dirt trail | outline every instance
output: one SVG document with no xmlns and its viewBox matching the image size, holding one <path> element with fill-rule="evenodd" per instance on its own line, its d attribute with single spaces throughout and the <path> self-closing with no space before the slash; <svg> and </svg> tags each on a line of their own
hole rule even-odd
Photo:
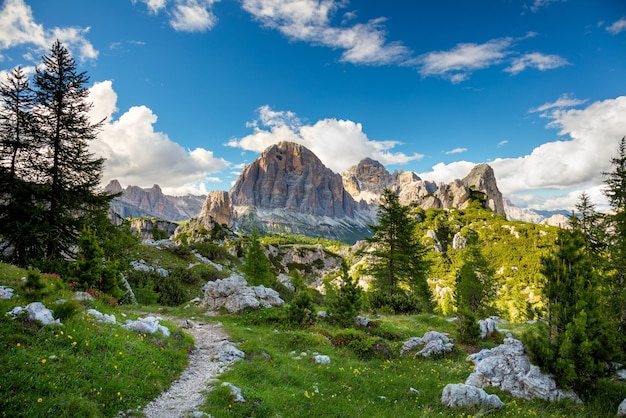
<svg viewBox="0 0 626 418">
<path fill-rule="evenodd" d="M 197 410 L 204 402 L 208 382 L 225 371 L 231 363 L 219 359 L 223 349 L 228 344 L 228 336 L 223 330 L 220 323 L 216 325 L 197 322 L 193 322 L 192 326 L 184 330 L 191 334 L 195 341 L 195 348 L 190 354 L 188 367 L 184 370 L 181 376 L 169 389 L 147 405 L 142 411 L 147 418 L 167 418 L 186 417 L 191 413 Z M 177 324 L 182 321 L 176 318 L 162 317 Z"/>
</svg>

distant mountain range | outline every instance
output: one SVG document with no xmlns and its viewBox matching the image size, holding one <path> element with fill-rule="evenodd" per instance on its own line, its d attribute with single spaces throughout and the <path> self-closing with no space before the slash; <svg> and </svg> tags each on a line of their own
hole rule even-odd
<svg viewBox="0 0 626 418">
<path fill-rule="evenodd" d="M 354 241 L 370 234 L 367 225 L 374 222 L 377 203 L 384 189 L 391 189 L 397 193 L 402 204 L 418 205 L 424 208 L 465 208 L 470 202 L 474 193 L 481 192 L 486 199 L 484 206 L 511 219 L 539 223 L 546 219 L 545 214 L 515 207 L 500 194 L 492 168 L 485 164 L 475 166 L 466 177 L 446 184 L 421 180 L 415 173 L 404 171 L 390 173 L 377 161 L 365 159 L 341 174 L 335 173 L 323 164 L 314 153 L 302 145 L 290 142 L 282 142 L 269 147 L 253 162 L 244 169 L 230 191 L 211 192 L 206 196 L 188 196 L 176 197 L 164 195 L 158 184 L 147 190 L 131 185 L 124 190 L 116 179 L 104 189 L 112 193 L 123 193 L 111 203 L 112 210 L 123 217 L 155 217 L 172 221 L 180 221 L 196 218 L 200 224 L 205 225 L 215 222 L 227 225 L 236 229 L 254 225 L 269 231 L 285 232 Z"/>
</svg>

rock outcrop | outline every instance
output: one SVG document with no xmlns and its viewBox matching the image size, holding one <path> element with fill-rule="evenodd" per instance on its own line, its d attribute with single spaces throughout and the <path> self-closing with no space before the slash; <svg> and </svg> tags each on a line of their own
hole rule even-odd
<svg viewBox="0 0 626 418">
<path fill-rule="evenodd" d="M 207 307 L 209 311 L 217 311 L 222 308 L 231 313 L 238 312 L 249 307 L 255 309 L 262 307 L 281 306 L 284 302 L 275 290 L 261 286 L 248 286 L 247 281 L 241 276 L 236 273 L 227 278 L 208 282 L 204 287 L 204 295 L 203 304 Z"/>
<path fill-rule="evenodd" d="M 404 342 L 399 355 L 404 355 L 416 350 L 416 348 L 423 347 L 414 354 L 429 358 L 430 356 L 452 351 L 453 345 L 450 339 L 446 334 L 435 331 L 426 332 L 423 337 L 414 337 Z"/>
<path fill-rule="evenodd" d="M 341 176 L 334 173 L 322 163 L 315 154 L 303 146 L 292 142 L 281 142 L 267 148 L 259 158 L 245 168 L 230 191 L 230 196 L 234 207 L 252 207 L 263 210 L 283 209 L 297 213 L 335 218 L 353 215 L 356 205 L 351 195 L 344 190 Z"/>
<path fill-rule="evenodd" d="M 469 407 L 479 407 L 485 409 L 492 409 L 501 408 L 505 406 L 498 396 L 493 394 L 487 394 L 483 389 L 465 384 L 449 384 L 444 387 L 442 395 L 441 401 L 444 406 L 452 408 Z"/>
<path fill-rule="evenodd" d="M 552 377 L 541 372 L 538 366 L 532 365 L 524 350 L 522 342 L 512 338 L 506 338 L 502 344 L 492 349 L 484 349 L 477 353 L 470 355 L 467 359 L 475 364 L 474 370 L 466 380 L 465 384 L 477 387 L 494 387 L 509 393 L 516 398 L 529 399 L 537 398 L 548 401 L 559 401 L 568 399 L 577 402 L 581 401 L 573 391 L 565 391 L 557 387 L 556 383 Z"/>
</svg>

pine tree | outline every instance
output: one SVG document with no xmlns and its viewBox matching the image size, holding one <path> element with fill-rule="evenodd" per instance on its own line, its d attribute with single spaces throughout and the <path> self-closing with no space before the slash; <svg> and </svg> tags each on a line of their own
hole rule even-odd
<svg viewBox="0 0 626 418">
<path fill-rule="evenodd" d="M 38 177 L 32 163 L 37 159 L 38 149 L 32 136 L 32 119 L 30 111 L 33 105 L 34 94 L 29 85 L 29 81 L 22 69 L 18 67 L 9 73 L 5 83 L 0 84 L 1 103 L 0 108 L 0 234 L 3 248 L 13 248 L 9 261 L 22 266 L 28 265 L 31 260 L 40 257 L 42 249 L 39 244 L 44 233 L 42 226 L 41 212 L 37 197 L 41 191 L 36 182 Z"/>
<path fill-rule="evenodd" d="M 612 271 L 609 284 L 612 296 L 612 305 L 618 318 L 620 334 L 626 333 L 626 136 L 619 141 L 618 156 L 610 160 L 614 171 L 604 173 L 606 186 L 604 193 L 613 209 L 613 214 L 607 217 L 608 224 L 606 230 L 610 232 L 608 238 L 609 266 Z"/>
<path fill-rule="evenodd" d="M 474 343 L 480 335 L 477 319 L 483 318 L 496 312 L 492 307 L 496 293 L 496 284 L 494 279 L 495 271 L 488 261 L 483 255 L 480 249 L 478 235 L 471 230 L 467 235 L 467 244 L 463 254 L 462 263 L 456 274 L 456 287 L 454 297 L 459 323 L 458 329 L 460 342 Z"/>
<path fill-rule="evenodd" d="M 398 196 L 392 190 L 386 189 L 383 193 L 377 212 L 378 224 L 369 226 L 375 234 L 368 240 L 374 247 L 372 254 L 374 261 L 370 271 L 374 278 L 374 291 L 380 293 L 383 299 L 392 299 L 398 296 L 403 297 L 409 295 L 420 300 L 422 309 L 431 310 L 431 296 L 426 277 L 430 266 L 426 259 L 426 247 L 416 238 L 415 231 L 417 221 L 410 215 L 409 208 L 400 204 Z"/>
<path fill-rule="evenodd" d="M 259 239 L 258 231 L 255 229 L 253 231 L 246 251 L 242 268 L 244 275 L 249 284 L 254 285 L 263 285 L 270 288 L 273 283 L 274 277 L 271 271 L 271 265 L 265 254 Z"/>
<path fill-rule="evenodd" d="M 44 221 L 47 234 L 44 241 L 46 258 L 53 259 L 66 258 L 72 254 L 72 247 L 78 238 L 82 226 L 94 213 L 106 210 L 112 197 L 102 192 L 96 192 L 99 185 L 104 162 L 103 158 L 96 158 L 89 150 L 89 142 L 95 139 L 102 122 L 95 124 L 91 124 L 88 113 L 92 105 L 86 101 L 88 94 L 86 73 L 77 71 L 75 62 L 68 51 L 58 40 L 52 47 L 49 55 L 43 57 L 43 67 L 37 69 L 34 79 L 34 88 L 36 95 L 36 104 L 33 109 L 35 121 L 34 135 L 41 151 L 37 169 L 42 182 L 45 186 L 45 193 L 42 199 L 45 203 L 45 216 Z"/>
<path fill-rule="evenodd" d="M 328 282 L 326 288 L 326 293 L 328 309 L 328 316 L 330 320 L 344 327 L 348 327 L 354 325 L 356 317 L 362 306 L 362 291 L 355 279 L 350 276 L 348 266 L 345 260 L 342 260 L 340 283 L 336 288 L 332 283 Z"/>
<path fill-rule="evenodd" d="M 542 274 L 545 280 L 544 287 L 544 295 L 547 300 L 548 314 L 548 323 L 541 333 L 527 338 L 527 347 L 539 365 L 554 375 L 561 386 L 574 389 L 578 394 L 584 395 L 592 389 L 599 378 L 605 375 L 612 361 L 619 360 L 614 329 L 602 306 L 600 292 L 601 282 L 594 268 L 592 259 L 587 253 L 585 236 L 580 229 L 559 230 L 556 252 L 542 260 Z"/>
</svg>

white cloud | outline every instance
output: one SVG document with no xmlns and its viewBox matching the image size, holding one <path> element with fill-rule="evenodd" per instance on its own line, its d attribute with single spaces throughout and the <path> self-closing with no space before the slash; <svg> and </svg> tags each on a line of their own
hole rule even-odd
<svg viewBox="0 0 626 418">
<path fill-rule="evenodd" d="M 534 3 L 530 6 L 531 12 L 535 13 L 542 7 L 546 7 L 553 3 L 564 2 L 568 0 L 534 0 Z"/>
<path fill-rule="evenodd" d="M 500 148 L 504 146 L 510 142 L 507 140 L 503 140 L 501 141 L 497 144 L 498 149 L 499 148 Z"/>
<path fill-rule="evenodd" d="M 508 49 L 513 42 L 513 38 L 502 38 L 492 40 L 482 44 L 468 43 L 463 43 L 456 45 L 452 50 L 430 52 L 418 58 L 419 72 L 423 77 L 432 76 L 440 76 L 456 83 L 466 80 L 473 71 L 485 68 L 501 62 L 509 53 Z"/>
<path fill-rule="evenodd" d="M 432 167 L 431 171 L 418 174 L 420 178 L 438 183 L 448 183 L 456 179 L 460 179 L 466 176 L 476 164 L 476 163 L 465 161 L 457 161 L 449 164 L 439 163 Z"/>
<path fill-rule="evenodd" d="M 214 27 L 217 22 L 217 18 L 210 9 L 215 1 L 211 0 L 187 0 L 183 1 L 179 1 L 175 4 L 174 9 L 171 13 L 170 25 L 177 31 L 188 32 L 203 32 L 209 30 Z"/>
<path fill-rule="evenodd" d="M 261 152 L 270 145 L 283 141 L 297 142 L 305 146 L 318 156 L 324 164 L 336 172 L 342 172 L 367 157 L 380 161 L 383 165 L 394 164 L 402 164 L 424 157 L 419 154 L 407 155 L 400 152 L 392 152 L 393 148 L 400 144 L 396 141 L 380 141 L 370 140 L 362 129 L 362 124 L 347 120 L 327 119 L 321 120 L 312 125 L 303 125 L 293 112 L 285 112 L 275 111 L 267 106 L 259 108 L 259 119 L 248 125 L 253 128 L 253 133 L 240 139 L 233 139 L 226 145 L 256 152 Z"/>
<path fill-rule="evenodd" d="M 243 0 L 243 9 L 250 13 L 265 26 L 279 31 L 290 39 L 343 50 L 342 61 L 358 64 L 368 64 L 377 65 L 395 63 L 401 63 L 407 59 L 411 53 L 408 48 L 398 42 L 387 42 L 386 35 L 383 25 L 385 18 L 374 19 L 366 23 L 362 23 L 346 26 L 349 20 L 356 16 L 350 12 L 344 14 L 343 26 L 332 26 L 331 17 L 341 8 L 345 7 L 347 1 L 325 0 Z"/>
<path fill-rule="evenodd" d="M 468 149 L 467 148 L 463 148 L 459 147 L 444 152 L 446 155 L 463 153 L 468 151 Z"/>
<path fill-rule="evenodd" d="M 97 58 L 98 52 L 86 38 L 89 28 L 71 27 L 56 27 L 47 29 L 35 21 L 31 8 L 22 0 L 5 0 L 3 7 L 0 11 L 0 50 L 21 46 L 30 46 L 35 48 L 35 52 L 39 55 L 49 49 L 58 38 L 73 54 L 82 60 Z"/>
<path fill-rule="evenodd" d="M 132 0 L 132 3 L 135 4 L 139 1 L 140 2 L 146 4 L 146 5 L 151 13 L 156 14 L 160 11 L 165 8 L 167 0 Z"/>
<path fill-rule="evenodd" d="M 560 190 L 570 194 L 569 201 L 582 191 L 595 189 L 602 186 L 604 179 L 602 173 L 611 171 L 610 161 L 616 154 L 619 140 L 626 135 L 626 95 L 618 98 L 595 102 L 583 109 L 556 110 L 545 116 L 551 120 L 546 127 L 559 129 L 558 133 L 563 139 L 545 143 L 535 148 L 530 154 L 516 158 L 500 158 L 489 162 L 496 174 L 499 189 L 506 196 L 527 196 L 526 200 L 530 201 L 532 196 L 534 206 L 543 205 L 556 207 L 557 203 L 562 204 L 565 198 L 548 200 L 546 191 Z M 458 162 L 446 165 L 441 163 L 434 167 L 432 173 L 422 174 L 425 179 L 431 174 L 444 181 L 464 177 L 471 162 Z"/>
<path fill-rule="evenodd" d="M 616 35 L 624 31 L 626 31 L 626 17 L 622 17 L 622 18 L 616 21 L 612 24 L 605 29 L 612 34 Z"/>
<path fill-rule="evenodd" d="M 505 71 L 516 74 L 529 68 L 533 68 L 544 71 L 561 67 L 570 64 L 567 60 L 557 55 L 548 55 L 536 52 L 528 53 L 514 59 L 509 67 L 506 68 Z"/>
<path fill-rule="evenodd" d="M 181 32 L 204 32 L 213 28 L 218 20 L 212 9 L 214 4 L 221 0 L 130 0 L 135 4 L 138 2 L 145 3 L 151 13 L 156 15 L 163 11 L 169 16 L 169 24 L 175 30 Z"/>
<path fill-rule="evenodd" d="M 110 81 L 95 84 L 90 90 L 90 100 L 94 105 L 90 115 L 95 123 L 107 116 L 107 120 L 97 138 L 90 146 L 95 154 L 106 158 L 103 180 L 107 182 L 116 178 L 123 184 L 149 187 L 154 184 L 159 184 L 166 193 L 179 194 L 185 192 L 203 193 L 206 189 L 204 183 L 216 180 L 208 175 L 228 168 L 228 163 L 223 159 L 215 157 L 211 151 L 200 148 L 189 150 L 182 147 L 162 132 L 155 132 L 153 126 L 158 117 L 148 108 L 144 106 L 131 107 L 117 119 L 113 117 L 116 107 L 117 96 Z"/>
<path fill-rule="evenodd" d="M 563 94 L 554 102 L 549 102 L 535 108 L 531 108 L 528 112 L 531 113 L 544 112 L 548 110 L 555 109 L 562 109 L 568 107 L 572 107 L 581 105 L 587 102 L 587 100 L 583 100 L 577 99 L 573 97 L 568 94 Z"/>
</svg>

